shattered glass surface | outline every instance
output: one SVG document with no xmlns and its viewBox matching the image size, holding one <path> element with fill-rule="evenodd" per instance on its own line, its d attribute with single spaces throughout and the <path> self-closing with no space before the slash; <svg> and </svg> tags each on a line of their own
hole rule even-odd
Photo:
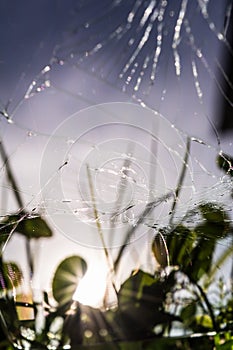
<svg viewBox="0 0 233 350">
<path fill-rule="evenodd" d="M 150 246 L 156 232 L 165 228 L 165 237 L 181 223 L 191 226 L 201 221 L 197 208 L 202 202 L 224 207 L 230 225 L 232 221 L 232 165 L 226 154 L 233 158 L 232 129 L 230 118 L 223 123 L 223 105 L 232 106 L 232 77 L 226 64 L 232 57 L 232 2 L 227 0 L 181 0 L 176 2 L 163 0 L 104 0 L 100 2 L 80 0 L 68 3 L 63 22 L 50 27 L 50 34 L 31 48 L 33 56 L 32 64 L 23 66 L 24 58 L 20 52 L 19 68 L 14 68 L 13 48 L 9 49 L 9 63 L 1 68 L 5 78 L 1 83 L 2 96 L 0 113 L 1 161 L 1 217 L 3 223 L 7 216 L 21 212 L 34 218 L 40 215 L 47 221 L 57 236 L 47 243 L 45 237 L 39 242 L 31 242 L 34 262 L 40 261 L 38 271 L 34 272 L 33 283 L 35 290 L 42 284 L 49 289 L 50 277 L 59 261 L 68 255 L 81 254 L 90 262 L 96 258 L 104 262 L 103 250 L 106 245 L 114 259 L 121 246 L 126 243 L 118 284 L 122 283 L 132 270 L 141 267 L 150 272 L 154 267 Z M 28 269 L 17 250 L 25 250 L 23 238 L 19 235 L 12 239 L 14 228 L 2 247 L 5 256 L 19 262 L 23 269 Z M 216 251 L 216 260 L 223 250 L 232 247 L 232 238 L 230 235 L 219 241 Z M 229 289 L 232 270 L 232 254 L 222 268 Z M 219 161 L 224 160 L 228 170 L 221 169 Z M 126 240 L 128 232 L 138 226 L 135 232 Z M 21 215 L 15 222 L 15 230 L 22 219 Z M 42 277 L 38 277 L 45 268 L 49 272 Z M 11 180 L 7 163 L 16 182 Z M 212 238 L 206 236 L 207 245 Z M 48 267 L 46 255 L 51 262 Z M 98 234 L 101 226 L 102 236 Z"/>
</svg>

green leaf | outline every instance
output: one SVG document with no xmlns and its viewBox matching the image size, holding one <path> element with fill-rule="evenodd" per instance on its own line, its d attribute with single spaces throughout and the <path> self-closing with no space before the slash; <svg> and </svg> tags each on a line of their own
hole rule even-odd
<svg viewBox="0 0 233 350">
<path fill-rule="evenodd" d="M 190 328 L 195 332 L 201 332 L 214 329 L 213 328 L 213 323 L 211 317 L 207 314 L 196 315 L 197 309 L 197 303 L 194 301 L 188 305 L 184 308 L 182 310 L 180 316 L 185 326 Z"/>
<path fill-rule="evenodd" d="M 156 260 L 160 265 L 163 268 L 169 266 L 169 253 L 167 247 L 166 242 L 162 234 L 159 232 L 155 237 L 152 243 L 152 251 Z"/>
<path fill-rule="evenodd" d="M 198 282 L 202 276 L 209 273 L 212 265 L 213 254 L 215 249 L 215 243 L 213 240 L 209 240 L 208 242 L 204 239 L 203 238 L 193 250 L 191 254 L 191 263 L 184 271 L 189 277 L 190 278 L 192 282 Z"/>
<path fill-rule="evenodd" d="M 167 248 L 169 252 L 170 259 L 173 266 L 177 265 L 179 266 L 181 270 L 185 270 L 191 263 L 191 253 L 195 246 L 196 242 L 196 237 L 197 239 L 195 232 L 190 230 L 186 227 L 182 225 L 178 225 L 169 235 L 167 239 Z"/>
<path fill-rule="evenodd" d="M 233 348 L 233 339 L 228 341 L 227 341 L 224 343 L 222 343 L 216 346 L 215 349 L 218 350 L 232 350 Z"/>
<path fill-rule="evenodd" d="M 195 317 L 196 325 L 199 327 L 197 328 L 202 328 L 202 329 L 204 328 L 210 330 L 214 329 L 213 328 L 213 323 L 211 317 L 209 315 L 205 314 L 206 315 L 198 315 Z"/>
<path fill-rule="evenodd" d="M 13 230 L 25 236 L 30 239 L 31 238 L 52 237 L 52 232 L 45 220 L 38 216 L 34 217 L 30 217 L 23 213 L 15 215 L 11 215 L 7 217 L 1 222 L 0 227 L 0 244 L 6 241 L 11 231 Z"/>
<path fill-rule="evenodd" d="M 201 204 L 199 208 L 203 217 L 204 221 L 201 225 L 197 226 L 196 231 L 197 232 L 204 235 L 208 238 L 214 239 L 216 240 L 225 238 L 230 232 L 229 228 L 230 228 L 229 224 L 230 220 L 229 217 L 222 207 L 218 206 L 215 204 L 209 203 L 205 203 L 207 204 Z"/>
<path fill-rule="evenodd" d="M 206 242 L 210 241 L 208 240 L 213 240 L 215 241 L 219 239 L 222 239 L 226 237 L 226 233 L 225 226 L 220 224 L 209 222 L 205 222 L 202 224 L 198 225 L 195 229 L 195 231 L 199 237 L 205 238 Z"/>
<path fill-rule="evenodd" d="M 231 331 L 227 332 L 221 333 L 217 333 L 214 338 L 215 348 L 217 350 L 232 350 L 233 348 L 233 335 Z"/>
<path fill-rule="evenodd" d="M 13 262 L 3 262 L 1 259 L 0 264 L 0 291 L 5 290 L 11 290 L 16 287 L 20 285 L 22 282 L 23 276 L 21 271 L 17 265 Z"/>
<path fill-rule="evenodd" d="M 33 238 L 50 237 L 52 236 L 52 232 L 45 220 L 44 220 L 40 217 L 36 217 L 32 218 L 28 218 L 20 222 L 17 228 L 18 232 L 24 235 L 28 238 Z"/>
<path fill-rule="evenodd" d="M 20 217 L 19 215 L 14 215 L 10 216 L 6 216 L 0 223 L 0 245 L 2 245 L 6 242 L 9 237 L 9 235 L 15 231 L 18 225 Z"/>
<path fill-rule="evenodd" d="M 213 257 L 216 246 L 218 240 L 225 238 L 230 231 L 228 221 L 228 217 L 222 208 L 217 206 L 211 203 L 207 203 L 199 206 L 200 211 L 203 218 L 203 220 L 200 224 L 195 227 L 194 231 L 196 235 L 196 242 L 193 247 L 192 251 L 189 252 L 189 256 L 190 262 L 183 271 L 188 275 L 192 282 L 196 282 L 205 275 L 209 275 L 213 264 Z"/>
<path fill-rule="evenodd" d="M 223 224 L 229 219 L 228 215 L 226 214 L 222 207 L 212 203 L 210 203 L 200 204 L 199 208 L 204 219 L 205 219 L 210 222 L 214 223 Z"/>
<path fill-rule="evenodd" d="M 118 295 L 119 307 L 115 314 L 114 323 L 116 332 L 121 339 L 130 339 L 134 340 L 139 339 L 145 339 L 154 335 L 154 326 L 162 324 L 161 331 L 162 333 L 164 327 L 172 322 L 175 318 L 175 317 L 165 312 L 164 308 L 164 304 L 167 292 L 171 290 L 171 285 L 174 286 L 174 277 L 171 273 L 168 278 L 157 280 L 151 275 L 142 271 L 139 271 L 130 277 L 122 286 Z"/>
<path fill-rule="evenodd" d="M 180 316 L 183 322 L 186 326 L 190 326 L 192 324 L 195 317 L 197 307 L 195 302 L 193 302 L 191 303 L 182 309 Z"/>
<path fill-rule="evenodd" d="M 53 295 L 56 301 L 60 304 L 64 304 L 71 301 L 74 293 L 77 287 L 79 282 L 84 275 L 87 269 L 87 265 L 84 259 L 78 256 L 71 256 L 62 261 L 58 267 L 56 271 L 53 279 L 52 284 Z"/>
<path fill-rule="evenodd" d="M 155 282 L 155 278 L 151 275 L 140 270 L 139 271 L 128 278 L 123 284 L 118 294 L 118 302 L 120 307 L 122 308 L 126 305 L 135 301 L 135 300 L 139 300 L 142 296 L 142 291 L 144 286 L 153 284 Z"/>
<path fill-rule="evenodd" d="M 171 261 L 171 265 L 178 265 L 181 271 L 187 275 L 191 280 L 192 282 L 196 282 L 203 276 L 209 274 L 213 263 L 213 256 L 218 239 L 224 239 L 230 233 L 229 218 L 221 206 L 211 203 L 200 204 L 198 209 L 203 219 L 192 231 L 183 225 L 178 225 L 168 236 L 166 241 L 170 259 Z"/>
</svg>

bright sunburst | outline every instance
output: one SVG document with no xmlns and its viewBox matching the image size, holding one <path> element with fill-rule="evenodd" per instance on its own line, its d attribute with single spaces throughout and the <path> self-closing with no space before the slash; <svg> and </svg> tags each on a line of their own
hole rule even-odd
<svg viewBox="0 0 233 350">
<path fill-rule="evenodd" d="M 101 307 L 103 304 L 106 289 L 107 285 L 107 273 L 106 268 L 103 264 L 95 262 L 97 263 L 89 266 L 87 271 L 85 275 L 79 284 L 73 296 L 73 300 L 78 301 L 84 305 L 88 305 L 94 307 Z"/>
</svg>

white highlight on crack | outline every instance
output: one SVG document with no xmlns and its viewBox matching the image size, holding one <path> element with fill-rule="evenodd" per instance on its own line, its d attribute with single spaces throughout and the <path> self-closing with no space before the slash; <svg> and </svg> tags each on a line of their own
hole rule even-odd
<svg viewBox="0 0 233 350">
<path fill-rule="evenodd" d="M 172 46 L 173 50 L 176 74 L 178 76 L 180 76 L 181 72 L 181 69 L 180 56 L 178 52 L 178 47 L 180 43 L 181 39 L 180 35 L 181 31 L 181 30 L 185 16 L 188 2 L 188 0 L 183 0 L 181 6 L 181 7 L 178 18 L 176 24 L 174 32 L 173 41 Z"/>
<path fill-rule="evenodd" d="M 154 82 L 156 74 L 157 66 L 161 52 L 162 48 L 163 30 L 163 23 L 164 15 L 166 10 L 167 4 L 168 4 L 166 0 L 163 0 L 161 4 L 161 8 L 159 9 L 158 16 L 157 36 L 156 41 L 156 47 L 154 56 L 153 61 L 150 78 L 152 85 Z"/>
<path fill-rule="evenodd" d="M 129 69 L 129 68 L 133 63 L 134 62 L 144 46 L 148 40 L 152 29 L 153 28 L 154 16 L 152 16 L 149 23 L 145 29 L 144 33 L 137 47 L 131 56 L 129 60 L 124 67 L 120 76 L 121 78 Z M 152 11 L 156 4 L 156 1 L 151 1 L 150 6 L 148 7 L 150 7 L 149 11 L 145 10 L 144 14 L 140 22 L 140 26 L 143 27 L 147 21 Z"/>
<path fill-rule="evenodd" d="M 203 101 L 202 99 L 203 95 L 203 92 L 202 92 L 198 78 L 198 72 L 196 64 L 194 60 L 192 60 L 192 71 L 194 79 L 194 82 L 197 94 L 199 99 L 202 105 Z"/>
</svg>

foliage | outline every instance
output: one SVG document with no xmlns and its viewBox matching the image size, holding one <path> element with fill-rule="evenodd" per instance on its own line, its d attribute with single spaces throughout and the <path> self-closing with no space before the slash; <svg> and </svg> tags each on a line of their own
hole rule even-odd
<svg viewBox="0 0 233 350">
<path fill-rule="evenodd" d="M 8 238 L 11 233 L 15 231 L 29 239 L 33 238 L 37 239 L 43 237 L 52 237 L 52 232 L 50 228 L 45 221 L 39 216 L 31 216 L 23 212 L 19 213 L 21 214 L 16 214 L 5 217 L 0 224 L 1 236 L 0 243 L 4 243 Z"/>
<path fill-rule="evenodd" d="M 104 344 L 108 343 L 109 348 L 114 348 L 116 340 L 120 349 L 170 349 L 189 348 L 194 346 L 195 341 L 188 337 L 184 338 L 163 338 L 175 325 L 189 332 L 203 333 L 203 349 L 212 349 L 215 343 L 216 349 L 225 349 L 232 344 L 231 328 L 233 323 L 232 314 L 233 298 L 228 296 L 227 304 L 214 305 L 208 298 L 208 293 L 201 285 L 211 272 L 213 268 L 213 256 L 218 240 L 228 237 L 231 233 L 228 217 L 222 208 L 211 203 L 205 203 L 198 206 L 198 213 L 202 219 L 192 229 L 183 224 L 179 225 L 166 235 L 166 240 L 157 239 L 153 242 L 152 251 L 156 249 L 155 241 L 164 253 L 168 250 L 171 267 L 164 265 L 165 258 L 161 259 L 162 269 L 153 275 L 147 273 L 141 270 L 133 272 L 131 276 L 123 283 L 117 294 L 118 298 L 118 307 L 113 310 L 100 310 L 72 301 L 72 296 L 79 281 L 85 273 L 87 268 L 86 262 L 80 257 L 76 256 L 69 257 L 62 261 L 55 272 L 52 284 L 53 295 L 58 304 L 56 308 L 49 305 L 49 298 L 44 292 L 44 302 L 47 306 L 47 314 L 43 331 L 39 334 L 35 333 L 33 341 L 26 340 L 33 345 L 58 346 L 69 344 L 80 347 L 100 344 L 96 349 L 104 348 Z M 17 316 L 14 299 L 1 300 L 1 309 L 7 322 L 11 325 L 11 333 L 16 334 L 21 321 L 17 320 Z M 20 282 L 21 274 L 13 263 L 11 267 L 15 272 L 15 286 Z M 51 332 L 55 324 L 60 324 L 56 330 L 56 343 Z M 214 331 L 220 336 L 211 337 L 204 334 Z M 31 323 L 36 321 L 24 321 L 24 326 L 32 327 Z M 180 293 L 184 295 L 182 303 L 176 295 Z M 33 305 L 34 311 L 38 312 L 38 305 Z M 10 282 L 5 278 L 8 287 Z M 221 334 L 229 335 L 224 338 Z M 219 284 L 219 294 L 221 289 Z M 9 305 L 11 310 L 9 314 Z M 8 311 L 4 313 L 4 309 Z"/>
<path fill-rule="evenodd" d="M 84 275 L 87 269 L 87 265 L 85 261 L 80 257 L 76 256 L 72 256 L 67 258 L 61 262 L 57 269 L 52 282 L 53 295 L 56 301 L 60 304 L 65 304 L 68 302 L 70 302 L 80 280 Z"/>
<path fill-rule="evenodd" d="M 83 258 L 78 256 L 69 256 L 58 264 L 51 283 L 52 299 L 45 290 L 43 303 L 18 301 L 13 292 L 22 284 L 24 276 L 19 266 L 14 262 L 5 261 L 2 254 L 0 261 L 0 315 L 3 321 L 3 327 L 14 344 L 18 347 L 47 348 L 56 348 L 70 345 L 74 348 L 86 348 L 105 349 L 107 343 L 108 349 L 195 349 L 230 349 L 233 345 L 232 327 L 233 323 L 233 294 L 224 289 L 224 278 L 220 276 L 214 300 L 209 297 L 209 291 L 213 286 L 213 278 L 220 267 L 233 252 L 233 245 L 224 249 L 217 261 L 214 260 L 214 253 L 219 242 L 232 237 L 232 229 L 229 216 L 220 204 L 206 202 L 201 203 L 175 226 L 165 227 L 156 233 L 148 253 L 152 252 L 160 267 L 152 275 L 142 270 L 134 271 L 117 291 L 118 306 L 114 309 L 97 309 L 83 305 L 72 299 L 79 282 L 86 272 L 87 264 Z M 53 234 L 46 222 L 38 215 L 32 216 L 22 211 L 8 216 L 1 221 L 0 244 L 3 248 L 14 232 L 24 236 L 30 271 L 33 275 L 34 266 L 31 258 L 30 241 L 34 239 L 50 238 Z M 28 308 L 34 317 L 19 319 L 19 308 Z M 43 318 L 42 326 L 38 332 L 37 320 L 39 316 Z M 176 329 L 183 330 L 184 337 L 176 337 Z M 230 175 L 229 169 L 224 162 L 221 166 Z M 7 348 L 8 344 L 3 337 L 2 348 Z M 201 334 L 201 342 L 199 337 L 191 337 L 190 334 Z M 118 256 L 115 261 L 121 261 Z M 23 202 L 18 198 L 19 203 Z"/>
</svg>

